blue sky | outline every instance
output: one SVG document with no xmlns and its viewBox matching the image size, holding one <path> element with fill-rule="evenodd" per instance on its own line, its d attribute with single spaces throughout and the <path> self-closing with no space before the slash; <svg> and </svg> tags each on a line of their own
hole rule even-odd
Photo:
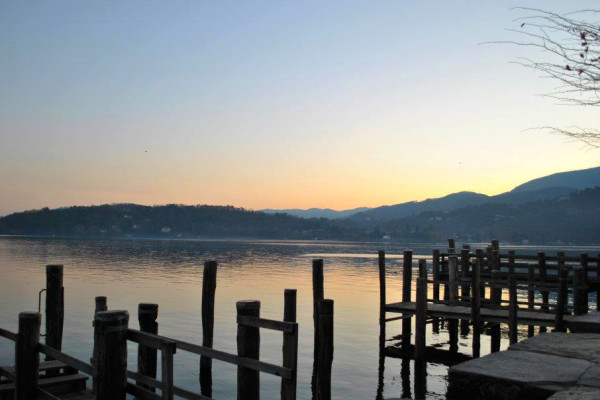
<svg viewBox="0 0 600 400">
<path fill-rule="evenodd" d="M 516 37 L 505 29 L 519 27 L 514 19 L 527 14 L 510 7 L 527 6 L 561 12 L 596 7 L 595 1 L 550 2 L 444 1 L 420 2 L 396 1 L 261 2 L 257 1 L 119 2 L 41 1 L 2 1 L 0 5 L 0 214 L 32 208 L 119 202 L 231 204 L 250 208 L 375 206 L 438 196 L 462 189 L 494 194 L 507 190 L 528 179 L 559 171 L 591 167 L 600 163 L 598 152 L 530 128 L 545 125 L 598 127 L 598 116 L 589 108 L 567 107 L 537 95 L 551 91 L 555 84 L 510 62 L 528 53 L 519 48 L 479 43 Z"/>
</svg>

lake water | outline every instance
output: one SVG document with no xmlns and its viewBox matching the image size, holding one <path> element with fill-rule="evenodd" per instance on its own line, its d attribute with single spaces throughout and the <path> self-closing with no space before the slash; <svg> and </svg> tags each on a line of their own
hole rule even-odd
<svg viewBox="0 0 600 400">
<path fill-rule="evenodd" d="M 335 347 L 332 377 L 333 399 L 354 399 L 399 398 L 413 393 L 410 363 L 393 358 L 385 358 L 383 374 L 380 368 L 378 311 L 379 297 L 377 250 L 385 250 L 388 255 L 387 282 L 388 302 L 399 301 L 401 293 L 401 256 L 403 249 L 413 249 L 415 259 L 431 255 L 431 249 L 445 246 L 380 243 L 270 241 L 215 241 L 122 239 L 99 240 L 44 238 L 0 237 L 0 327 L 17 331 L 18 312 L 38 309 L 38 291 L 45 286 L 45 264 L 65 264 L 65 321 L 63 351 L 85 361 L 91 357 L 93 338 L 92 318 L 95 296 L 107 296 L 109 309 L 124 309 L 130 312 L 130 327 L 137 329 L 137 305 L 141 302 L 159 303 L 159 334 L 201 345 L 201 296 L 203 263 L 207 260 L 218 260 L 214 348 L 236 354 L 236 301 L 250 299 L 261 300 L 261 317 L 281 320 L 283 316 L 283 292 L 286 287 L 298 289 L 299 356 L 298 361 L 298 399 L 310 399 L 313 355 L 312 282 L 312 258 L 325 258 L 325 297 L 335 300 Z M 217 399 L 236 398 L 236 366 L 218 361 L 213 362 L 213 397 Z M 198 357 L 184 352 L 175 355 L 176 385 L 199 393 Z M 427 399 L 445 398 L 447 367 L 429 362 L 427 366 Z M 261 360 L 281 365 L 281 333 L 261 330 Z M 280 378 L 261 373 L 261 394 L 264 399 L 279 399 Z M 0 365 L 13 364 L 13 343 L 0 337 Z M 447 334 L 434 334 L 428 331 L 428 343 L 447 347 Z M 387 329 L 388 340 L 400 333 L 400 322 L 390 322 Z M 470 355 L 470 338 L 460 338 L 460 351 Z M 129 369 L 135 369 L 136 347 L 130 344 Z M 489 352 L 489 341 L 482 337 L 482 354 Z M 596 247 L 584 250 L 600 252 Z M 508 342 L 503 339 L 502 349 Z"/>
</svg>

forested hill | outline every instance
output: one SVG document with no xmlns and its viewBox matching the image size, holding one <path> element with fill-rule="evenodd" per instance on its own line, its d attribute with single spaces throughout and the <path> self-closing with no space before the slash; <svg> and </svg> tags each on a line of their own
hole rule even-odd
<svg viewBox="0 0 600 400">
<path fill-rule="evenodd" d="M 352 239 L 347 230 L 324 219 L 304 219 L 282 214 L 268 215 L 264 213 L 226 206 L 188 206 L 180 205 L 146 206 L 131 204 L 117 204 L 96 206 L 79 206 L 49 210 L 48 208 L 11 214 L 0 219 L 0 234 L 21 235 L 91 236 L 172 237 L 243 238 L 320 239 L 337 238 Z"/>
</svg>

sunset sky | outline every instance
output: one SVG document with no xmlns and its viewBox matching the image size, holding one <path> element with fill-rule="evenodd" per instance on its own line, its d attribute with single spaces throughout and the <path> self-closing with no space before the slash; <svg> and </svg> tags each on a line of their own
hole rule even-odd
<svg viewBox="0 0 600 400">
<path fill-rule="evenodd" d="M 231 205 L 253 209 L 327 207 L 338 209 L 389 204 L 435 197 L 465 189 L 495 195 L 530 179 L 556 172 L 600 166 L 600 152 L 532 128 L 544 126 L 600 127 L 596 109 L 563 105 L 538 95 L 550 92 L 557 84 L 512 62 L 520 57 L 541 55 L 513 46 L 479 43 L 519 38 L 505 29 L 520 27 L 515 19 L 527 13 L 510 8 L 525 5 L 559 12 L 598 7 L 598 1 L 324 1 L 6 1 L 0 2 L 0 215 L 33 208 L 125 202 L 148 204 L 169 203 Z"/>
</svg>

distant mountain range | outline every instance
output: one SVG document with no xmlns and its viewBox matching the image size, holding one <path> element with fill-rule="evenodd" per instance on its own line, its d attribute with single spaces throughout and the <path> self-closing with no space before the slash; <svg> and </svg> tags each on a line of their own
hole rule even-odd
<svg viewBox="0 0 600 400">
<path fill-rule="evenodd" d="M 472 192 L 458 192 L 439 198 L 428 199 L 423 201 L 413 201 L 392 205 L 381 206 L 376 208 L 361 208 L 339 211 L 324 209 L 261 210 L 270 213 L 285 213 L 304 218 L 315 218 L 342 219 L 346 218 L 356 222 L 383 221 L 408 217 L 431 211 L 450 211 L 465 207 L 493 203 L 521 204 L 534 201 L 555 199 L 569 194 L 577 190 L 600 186 L 600 167 L 559 173 L 535 179 L 520 185 L 508 192 L 493 196 Z"/>
</svg>

